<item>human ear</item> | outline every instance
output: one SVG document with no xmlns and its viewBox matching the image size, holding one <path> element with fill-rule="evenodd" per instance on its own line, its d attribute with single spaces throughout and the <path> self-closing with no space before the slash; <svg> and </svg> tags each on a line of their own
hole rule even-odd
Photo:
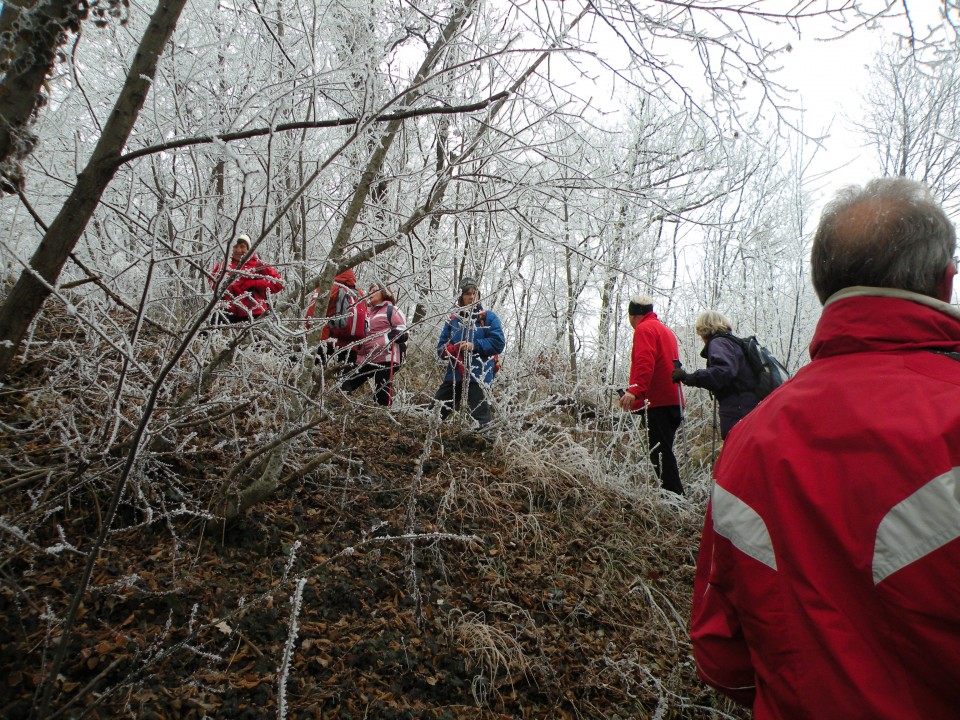
<svg viewBox="0 0 960 720">
<path fill-rule="evenodd" d="M 957 274 L 957 268 L 954 260 L 952 258 L 944 270 L 937 288 L 937 299 L 949 303 L 952 297 L 953 291 L 953 282 L 954 278 Z"/>
</svg>

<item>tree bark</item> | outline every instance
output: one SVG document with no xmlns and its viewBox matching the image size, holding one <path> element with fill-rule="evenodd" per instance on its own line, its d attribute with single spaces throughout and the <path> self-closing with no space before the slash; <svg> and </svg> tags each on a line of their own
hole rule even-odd
<svg viewBox="0 0 960 720">
<path fill-rule="evenodd" d="M 41 89 L 55 62 L 57 49 L 66 40 L 66 31 L 80 22 L 78 3 L 70 0 L 51 0 L 32 6 L 23 0 L 3 3 L 0 13 L 0 31 L 9 37 L 8 44 L 0 50 L 0 157 L 0 192 L 12 193 L 22 186 L 23 175 L 20 161 L 30 153 L 36 139 L 27 128 L 35 112 L 42 103 Z"/>
<path fill-rule="evenodd" d="M 379 175 L 386 160 L 387 152 L 400 126 L 397 122 L 391 121 L 379 146 L 367 164 L 352 198 L 329 254 L 329 259 L 320 275 L 308 281 L 308 285 L 318 287 L 321 297 L 326 297 L 331 290 L 334 275 L 346 268 L 351 268 L 364 261 L 397 245 L 401 238 L 415 229 L 440 203 L 453 176 L 455 165 L 448 164 L 436 181 L 432 190 L 422 205 L 418 208 L 404 221 L 391 238 L 380 243 L 376 247 L 361 251 L 349 257 L 344 257 L 344 252 L 354 229 L 360 218 L 360 214 L 373 182 Z M 491 126 L 493 118 L 497 116 L 508 100 L 533 74 L 550 55 L 550 51 L 544 51 L 514 82 L 507 91 L 498 93 L 493 97 L 500 97 L 490 108 L 487 121 L 482 124 L 458 159 L 459 164 L 472 157 Z M 462 17 L 454 16 L 445 28 L 441 38 L 431 50 L 417 74 L 413 84 L 416 88 L 427 75 L 439 54 L 441 43 L 446 44 L 453 35 L 453 31 L 467 18 L 467 5 L 472 9 L 473 2 L 465 4 Z M 570 31 L 588 14 L 586 8 L 566 27 L 566 32 Z M 412 90 L 404 97 L 405 101 L 410 102 L 418 96 Z"/>
<path fill-rule="evenodd" d="M 344 265 L 342 258 L 369 195 L 371 186 L 381 175 L 390 149 L 403 123 L 399 118 L 389 122 L 365 168 L 354 192 L 331 248 L 329 256 L 332 262 L 328 262 L 320 276 L 318 286 L 321 297 L 326 297 L 332 287 L 333 277 Z M 410 88 L 400 101 L 409 108 L 423 95 L 422 83 L 430 76 L 448 45 L 457 34 L 477 3 L 477 0 L 467 0 L 450 18 L 437 40 L 427 53 L 411 84 Z"/>
<path fill-rule="evenodd" d="M 30 325 L 51 293 L 62 269 L 98 205 L 104 191 L 116 172 L 117 162 L 142 108 L 154 76 L 159 58 L 176 25 L 186 0 L 160 0 L 140 43 L 123 87 L 90 159 L 78 177 L 76 185 L 32 257 L 28 268 L 24 270 L 0 309 L 0 375 L 8 372 Z"/>
</svg>

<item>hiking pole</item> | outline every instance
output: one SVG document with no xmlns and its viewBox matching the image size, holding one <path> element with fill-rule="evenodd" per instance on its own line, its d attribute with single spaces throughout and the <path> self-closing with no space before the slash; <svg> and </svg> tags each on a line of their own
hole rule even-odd
<svg viewBox="0 0 960 720">
<path fill-rule="evenodd" d="M 715 464 L 716 458 L 717 423 L 717 400 L 714 395 L 713 402 L 713 417 L 711 441 L 711 465 Z"/>
<path fill-rule="evenodd" d="M 394 347 L 392 344 L 388 344 L 390 351 L 390 367 L 387 388 L 388 406 L 392 408 L 393 394 L 394 359 Z"/>
<path fill-rule="evenodd" d="M 684 414 L 683 399 L 681 383 L 677 383 L 678 393 L 678 404 L 680 411 L 680 425 L 684 465 L 685 469 L 688 461 Z M 673 361 L 674 369 L 682 369 L 682 362 L 678 359 Z"/>
</svg>

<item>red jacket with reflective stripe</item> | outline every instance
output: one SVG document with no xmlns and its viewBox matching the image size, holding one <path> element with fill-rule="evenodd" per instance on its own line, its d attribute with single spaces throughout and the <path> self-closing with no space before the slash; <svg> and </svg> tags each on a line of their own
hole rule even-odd
<svg viewBox="0 0 960 720">
<path fill-rule="evenodd" d="M 337 301 L 341 284 L 356 292 L 356 277 L 352 269 L 348 268 L 335 276 L 333 285 L 328 300 L 327 307 L 324 317 L 332 317 L 336 314 Z M 306 314 L 306 329 L 309 330 L 311 325 L 311 319 L 316 316 L 316 307 L 319 291 L 319 287 L 313 291 L 309 299 L 309 304 Z M 332 341 L 329 323 L 323 323 L 319 341 Z M 342 343 L 343 347 L 352 343 Z"/>
<path fill-rule="evenodd" d="M 786 718 L 801 720 L 904 719 L 955 720 L 960 709 L 960 362 L 928 350 L 960 352 L 960 310 L 929 298 L 873 288 L 851 288 L 833 296 L 824 310 L 811 345 L 812 361 L 732 430 L 715 469 L 716 482 L 703 533 L 695 583 L 691 636 L 700 677 L 738 701 L 753 705 L 755 719 Z"/>
<path fill-rule="evenodd" d="M 680 384 L 673 383 L 671 374 L 674 367 L 674 363 L 679 357 L 677 341 L 673 332 L 662 323 L 653 311 L 642 316 L 634 329 L 629 384 L 628 391 L 637 398 L 631 410 L 643 410 L 645 402 L 649 401 L 649 407 L 674 406 L 681 405 L 683 396 Z"/>
</svg>

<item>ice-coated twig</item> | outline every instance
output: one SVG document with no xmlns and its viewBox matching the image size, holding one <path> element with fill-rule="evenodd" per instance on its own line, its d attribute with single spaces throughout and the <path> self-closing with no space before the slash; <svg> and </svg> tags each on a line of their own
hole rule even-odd
<svg viewBox="0 0 960 720">
<path fill-rule="evenodd" d="M 289 673 L 290 664 L 298 632 L 298 618 L 301 606 L 303 592 L 306 582 L 306 577 L 300 577 L 297 582 L 294 593 L 291 599 L 291 616 L 288 637 L 284 649 L 281 665 L 278 669 L 278 695 L 277 716 L 278 720 L 285 720 L 287 712 L 286 691 L 286 685 Z"/>
</svg>

